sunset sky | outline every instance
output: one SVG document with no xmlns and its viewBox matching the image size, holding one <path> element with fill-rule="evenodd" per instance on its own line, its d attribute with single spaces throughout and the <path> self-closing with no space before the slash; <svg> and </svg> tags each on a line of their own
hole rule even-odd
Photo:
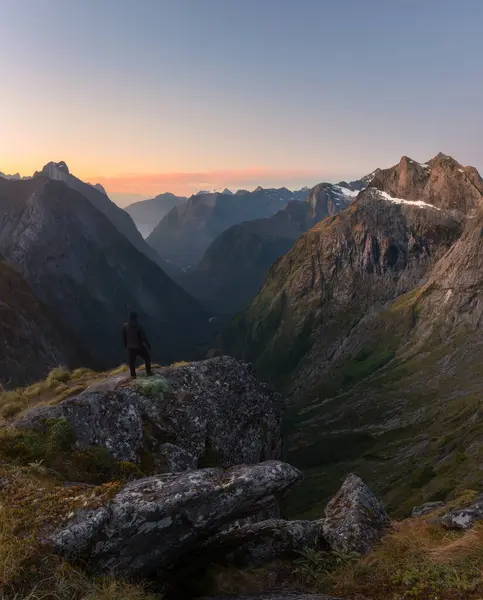
<svg viewBox="0 0 483 600">
<path fill-rule="evenodd" d="M 50 160 L 65 160 L 74 174 L 88 181 L 100 181 L 110 192 L 150 196 L 166 191 L 189 194 L 201 188 L 312 185 L 320 181 L 356 177 L 396 162 L 403 153 L 424 161 L 441 150 L 464 163 L 483 168 L 483 0 L 219 0 L 0 0 L 0 172 L 30 174 Z"/>
</svg>

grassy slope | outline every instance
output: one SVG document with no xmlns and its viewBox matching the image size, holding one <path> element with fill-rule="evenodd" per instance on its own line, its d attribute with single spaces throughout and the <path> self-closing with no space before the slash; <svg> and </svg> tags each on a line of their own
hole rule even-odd
<svg viewBox="0 0 483 600">
<path fill-rule="evenodd" d="M 216 591 L 227 594 L 236 589 L 239 593 L 256 594 L 269 590 L 274 591 L 321 593 L 346 598 L 366 600 L 481 600 L 483 591 L 483 528 L 477 526 L 474 530 L 463 532 L 449 532 L 431 521 L 439 513 L 434 513 L 424 518 L 394 522 L 392 528 L 373 552 L 364 557 L 319 551 L 307 547 L 295 561 L 278 561 L 260 568 L 240 570 L 215 567 L 213 574 Z M 475 493 L 467 492 L 453 501 L 453 507 L 467 504 Z"/>
<path fill-rule="evenodd" d="M 416 346 L 411 334 L 418 317 L 418 302 L 425 290 L 420 288 L 398 299 L 366 328 L 366 348 L 349 361 L 336 365 L 308 405 L 293 407 L 287 415 L 288 460 L 306 472 L 305 484 L 290 498 L 289 509 L 293 515 L 319 516 L 328 497 L 335 492 L 342 478 L 350 471 L 354 471 L 364 478 L 385 500 L 392 514 L 407 515 L 412 507 L 425 501 L 445 499 L 456 490 L 470 487 L 483 489 L 483 472 L 479 467 L 482 457 L 483 425 L 481 421 L 481 388 L 483 384 L 483 342 L 475 331 L 460 331 L 454 337 L 442 340 L 434 333 Z"/>
</svg>

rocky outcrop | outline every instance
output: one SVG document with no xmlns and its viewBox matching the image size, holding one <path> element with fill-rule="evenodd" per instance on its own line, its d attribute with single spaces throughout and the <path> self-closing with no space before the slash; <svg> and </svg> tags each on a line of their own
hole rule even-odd
<svg viewBox="0 0 483 600">
<path fill-rule="evenodd" d="M 41 406 L 33 409 L 13 423 L 13 427 L 43 431 L 51 418 L 64 418 L 69 422 L 75 437 L 75 447 L 100 446 L 106 448 L 117 460 L 130 461 L 150 472 L 174 471 L 213 466 L 229 467 L 239 464 L 253 464 L 266 460 L 282 458 L 282 444 L 280 428 L 283 405 L 283 399 L 268 386 L 257 379 L 249 365 L 229 357 L 220 357 L 195 363 L 157 370 L 158 377 L 169 380 L 173 393 L 157 393 L 156 379 L 145 380 L 151 385 L 143 386 L 132 383 L 124 376 L 118 376 L 98 383 L 79 395 L 52 406 Z"/>
<path fill-rule="evenodd" d="M 436 501 L 434 502 L 429 502 L 417 507 L 413 508 L 411 515 L 414 518 L 418 518 L 432 513 L 444 507 L 445 503 L 441 501 Z"/>
<path fill-rule="evenodd" d="M 33 291 L 23 278 L 0 259 L 0 388 L 13 388 L 32 383 L 45 377 L 49 370 L 60 365 L 78 366 L 82 358 L 78 348 L 53 319 L 54 318 L 36 297 Z"/>
<path fill-rule="evenodd" d="M 277 519 L 271 519 L 255 523 L 251 523 L 221 532 L 207 541 L 203 548 L 203 552 L 209 554 L 212 560 L 218 560 L 226 564 L 238 567 L 249 567 L 258 566 L 276 558 L 292 557 L 297 551 L 303 550 L 308 547 L 312 548 L 327 549 L 322 532 L 323 520 L 309 521 L 288 521 Z"/>
<path fill-rule="evenodd" d="M 454 510 L 446 514 L 441 518 L 440 522 L 446 529 L 465 530 L 472 528 L 476 522 L 483 520 L 483 496 L 481 496 L 468 507 Z"/>
<path fill-rule="evenodd" d="M 325 510 L 325 519 L 323 523 L 323 534 L 332 550 L 346 554 L 352 553 L 365 554 L 371 551 L 374 545 L 378 543 L 390 523 L 389 518 L 383 506 L 361 479 L 354 474 L 350 474 L 335 497 L 330 501 Z"/>
<path fill-rule="evenodd" d="M 135 309 L 153 343 L 153 359 L 166 364 L 175 360 L 197 358 L 196 346 L 209 340 L 211 328 L 208 322 L 209 315 L 195 300 L 168 278 L 156 264 L 137 250 L 133 245 L 91 201 L 62 181 L 51 180 L 43 175 L 24 181 L 11 181 L 0 178 L 0 255 L 22 274 L 37 296 L 75 340 L 88 349 L 98 367 L 116 366 L 126 358 L 120 339 L 120 329 L 130 309 Z M 108 203 L 109 198 L 85 183 L 84 185 Z M 125 214 L 134 229 L 131 219 Z"/>
<path fill-rule="evenodd" d="M 56 552 L 71 559 L 82 559 L 93 573 L 107 573 L 128 577 L 151 576 L 157 572 L 172 565 L 184 555 L 192 550 L 205 538 L 230 522 L 269 507 L 300 478 L 300 473 L 288 464 L 274 461 L 251 466 L 238 466 L 228 470 L 206 469 L 177 474 L 158 475 L 126 484 L 107 505 L 91 510 L 80 510 L 45 538 Z"/>
</svg>

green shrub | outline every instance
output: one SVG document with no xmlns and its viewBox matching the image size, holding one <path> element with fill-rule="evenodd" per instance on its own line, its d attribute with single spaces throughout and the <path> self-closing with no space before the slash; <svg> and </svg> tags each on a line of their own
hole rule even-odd
<svg viewBox="0 0 483 600">
<path fill-rule="evenodd" d="M 172 392 L 171 386 L 168 380 L 161 376 L 156 376 L 148 378 L 143 378 L 137 379 L 132 382 L 132 386 L 140 393 L 144 395 L 149 397 L 153 397 L 164 393 L 168 393 Z"/>
</svg>

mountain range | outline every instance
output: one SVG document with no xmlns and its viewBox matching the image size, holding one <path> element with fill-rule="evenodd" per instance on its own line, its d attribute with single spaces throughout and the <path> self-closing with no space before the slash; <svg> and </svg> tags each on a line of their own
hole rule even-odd
<svg viewBox="0 0 483 600">
<path fill-rule="evenodd" d="M 172 209 L 160 222 L 146 240 L 160 257 L 185 269 L 195 267 L 202 258 L 209 245 L 224 231 L 235 224 L 269 216 L 286 206 L 289 201 L 302 200 L 307 196 L 307 190 L 292 192 L 286 188 L 274 189 L 264 189 L 260 187 L 253 192 L 239 191 L 235 194 L 211 193 L 200 193 L 191 197 L 184 203 Z"/>
<path fill-rule="evenodd" d="M 342 473 L 355 469 L 373 483 L 394 510 L 404 511 L 421 501 L 444 499 L 450 490 L 481 485 L 478 465 L 479 441 L 483 439 L 477 391 L 483 383 L 483 340 L 480 329 L 483 312 L 482 257 L 483 181 L 474 167 L 465 167 L 449 156 L 440 154 L 423 164 L 404 156 L 396 166 L 376 172 L 368 186 L 345 211 L 325 219 L 303 235 L 290 251 L 271 268 L 262 289 L 248 309 L 234 320 L 219 342 L 221 349 L 253 361 L 259 371 L 290 396 L 290 406 L 286 418 L 289 459 L 309 475 L 291 507 L 298 514 L 318 514 L 320 501 L 334 490 Z"/>
<path fill-rule="evenodd" d="M 129 205 L 124 209 L 132 218 L 136 226 L 144 238 L 147 238 L 164 216 L 170 212 L 173 208 L 186 202 L 187 198 L 174 195 L 170 193 L 163 193 L 151 199 L 139 201 Z"/>
<path fill-rule="evenodd" d="M 129 215 L 114 205 L 101 187 L 84 183 L 70 174 L 65 163 L 50 163 L 30 179 L 0 177 L 0 328 L 5 345 L 0 351 L 0 380 L 7 388 L 37 379 L 55 364 L 112 366 L 125 359 L 119 331 L 129 309 L 137 310 L 153 341 L 155 360 L 166 362 L 204 355 L 206 351 L 228 353 L 252 362 L 256 370 L 288 397 L 285 424 L 288 460 L 306 472 L 305 482 L 288 502 L 289 513 L 314 517 L 339 485 L 341 477 L 352 470 L 363 476 L 380 494 L 393 512 L 403 514 L 419 503 L 445 499 L 456 490 L 483 488 L 480 468 L 483 431 L 481 424 L 481 387 L 483 383 L 483 272 L 483 181 L 477 170 L 441 153 L 423 164 L 405 156 L 389 169 L 377 169 L 359 181 L 321 184 L 297 196 L 285 189 L 199 194 L 171 209 L 148 238 L 165 253 L 160 257 L 142 238 Z M 214 342 L 213 315 L 229 316 L 242 308 Z M 177 276 L 185 291 L 162 270 L 166 258 L 187 269 Z"/>
<path fill-rule="evenodd" d="M 349 184 L 343 182 L 336 185 L 327 183 L 319 184 L 309 191 L 305 201 L 291 200 L 285 207 L 266 218 L 243 222 L 227 229 L 210 244 L 197 267 L 182 274 L 176 279 L 185 289 L 215 312 L 227 315 L 234 314 L 247 306 L 257 293 L 271 265 L 288 251 L 295 241 L 306 231 L 321 220 L 345 209 L 364 186 L 364 182 L 353 182 Z"/>
</svg>

